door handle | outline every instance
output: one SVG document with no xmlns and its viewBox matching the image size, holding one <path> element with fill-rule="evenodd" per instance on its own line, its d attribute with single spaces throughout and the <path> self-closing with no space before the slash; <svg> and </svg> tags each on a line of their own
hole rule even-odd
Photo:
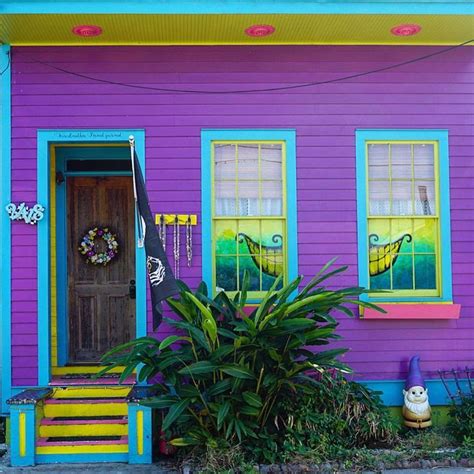
<svg viewBox="0 0 474 474">
<path fill-rule="evenodd" d="M 129 295 L 130 299 L 136 299 L 136 284 L 135 280 L 130 280 L 129 291 Z"/>
</svg>

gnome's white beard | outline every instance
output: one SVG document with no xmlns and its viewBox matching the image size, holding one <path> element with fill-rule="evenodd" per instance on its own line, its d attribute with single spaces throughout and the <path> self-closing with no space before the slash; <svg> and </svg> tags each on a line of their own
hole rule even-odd
<svg viewBox="0 0 474 474">
<path fill-rule="evenodd" d="M 420 403 L 416 403 L 409 401 L 407 395 L 405 395 L 405 405 L 408 410 L 416 414 L 417 415 L 421 415 L 427 412 L 430 408 L 430 406 L 428 400 L 424 400 L 426 401 Z"/>
</svg>

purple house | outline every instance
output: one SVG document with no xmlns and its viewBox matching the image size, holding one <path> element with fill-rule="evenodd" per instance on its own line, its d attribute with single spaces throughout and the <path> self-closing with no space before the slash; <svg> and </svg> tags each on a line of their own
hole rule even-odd
<svg viewBox="0 0 474 474">
<path fill-rule="evenodd" d="M 174 272 L 193 288 L 203 279 L 213 291 L 238 292 L 245 269 L 250 273 L 251 297 L 256 302 L 280 274 L 286 283 L 299 274 L 310 278 L 333 256 L 350 269 L 332 284 L 386 290 L 369 297 L 388 311 L 385 315 L 368 310 L 354 319 L 340 317 L 341 346 L 350 348 L 344 359 L 354 370 L 354 378 L 380 391 L 387 406 L 400 407 L 409 358 L 419 353 L 436 420 L 448 401 L 437 370 L 463 368 L 474 362 L 474 192 L 473 129 L 474 75 L 473 4 L 468 1 L 289 1 L 109 1 L 4 0 L 0 6 L 0 198 L 0 258 L 1 414 L 8 416 L 13 464 L 96 461 L 151 462 L 151 411 L 138 403 L 148 390 L 130 377 L 123 386 L 114 375 L 94 381 L 100 355 L 116 345 L 147 334 L 165 337 L 171 332 L 164 323 L 154 332 L 149 301 L 144 249 L 138 245 L 131 174 L 129 136 L 133 134 L 151 205 Z"/>
</svg>

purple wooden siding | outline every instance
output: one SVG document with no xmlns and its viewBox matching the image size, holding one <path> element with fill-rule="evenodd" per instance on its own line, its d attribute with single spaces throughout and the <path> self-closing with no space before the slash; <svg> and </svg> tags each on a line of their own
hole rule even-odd
<svg viewBox="0 0 474 474">
<path fill-rule="evenodd" d="M 378 68 L 434 52 L 439 48 L 397 47 L 151 47 L 13 48 L 12 149 L 13 201 L 36 202 L 36 130 L 43 128 L 146 128 L 147 182 L 153 211 L 161 212 L 200 213 L 200 133 L 202 128 L 295 128 L 297 132 L 299 272 L 310 277 L 329 259 L 338 254 L 340 264 L 349 264 L 350 270 L 336 282 L 350 286 L 357 282 L 355 159 L 355 128 L 448 128 L 450 136 L 451 191 L 454 300 L 463 306 L 460 321 L 364 321 L 341 318 L 342 345 L 352 349 L 345 359 L 354 367 L 359 379 L 391 379 L 403 377 L 407 360 L 415 353 L 419 353 L 428 376 L 435 376 L 435 369 L 456 367 L 473 361 L 474 301 L 472 282 L 474 275 L 474 206 L 472 146 L 473 100 L 473 49 L 468 47 L 400 68 L 343 82 L 282 92 L 220 95 L 161 93 L 101 83 L 56 71 L 35 61 L 49 62 L 67 70 L 107 80 L 167 88 L 209 90 L 256 89 L 331 79 Z M 13 320 L 13 376 L 15 385 L 35 384 L 37 380 L 36 304 L 38 284 L 36 270 L 36 231 L 34 227 L 14 223 L 13 228 Z M 183 260 L 181 276 L 195 287 L 201 278 L 200 228 L 196 230 L 193 268 L 187 269 Z M 170 330 L 163 326 L 160 333 L 164 334 Z M 47 284 L 39 279 L 41 290 Z"/>
</svg>

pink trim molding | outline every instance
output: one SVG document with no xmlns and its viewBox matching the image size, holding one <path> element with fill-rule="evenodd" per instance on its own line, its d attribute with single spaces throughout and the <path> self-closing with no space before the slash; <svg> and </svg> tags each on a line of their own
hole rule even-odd
<svg viewBox="0 0 474 474">
<path fill-rule="evenodd" d="M 112 440 L 98 440 L 90 441 L 92 440 L 70 441 L 48 441 L 47 438 L 39 438 L 36 443 L 36 446 L 67 446 L 71 445 L 75 446 L 90 445 L 107 445 L 128 444 L 128 437 L 123 435 L 120 439 L 111 441 Z"/>
<path fill-rule="evenodd" d="M 428 319 L 432 320 L 455 319 L 459 319 L 461 305 L 457 304 L 429 304 L 425 303 L 403 304 L 388 304 L 382 303 L 377 305 L 384 309 L 388 313 L 381 313 L 369 308 L 365 308 L 363 314 L 362 319 L 369 319 L 388 320 L 397 319 Z"/>
</svg>

